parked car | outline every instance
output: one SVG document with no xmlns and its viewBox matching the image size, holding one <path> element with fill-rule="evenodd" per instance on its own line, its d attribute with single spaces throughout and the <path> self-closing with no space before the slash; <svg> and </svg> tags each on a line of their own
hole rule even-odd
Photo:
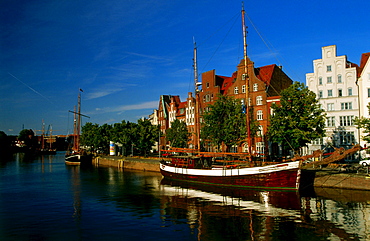
<svg viewBox="0 0 370 241">
<path fill-rule="evenodd" d="M 359 162 L 360 165 L 365 166 L 370 166 L 370 160 L 368 159 L 364 160 L 363 160 Z"/>
</svg>

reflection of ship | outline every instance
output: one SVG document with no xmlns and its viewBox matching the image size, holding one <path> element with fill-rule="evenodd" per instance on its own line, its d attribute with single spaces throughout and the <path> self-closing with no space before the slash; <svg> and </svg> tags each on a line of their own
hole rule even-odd
<svg viewBox="0 0 370 241">
<path fill-rule="evenodd" d="M 297 192 L 283 192 L 250 190 L 246 189 L 223 188 L 209 185 L 192 187 L 178 186 L 185 184 L 171 182 L 171 186 L 168 180 L 163 179 L 160 187 L 164 197 L 161 202 L 163 206 L 163 215 L 165 219 L 172 220 L 172 217 L 179 219 L 186 219 L 189 227 L 194 229 L 194 233 L 197 233 L 197 240 L 273 240 L 272 237 L 275 230 L 279 230 L 278 226 L 286 222 L 290 222 L 293 228 L 301 219 L 300 199 Z M 286 239 L 275 239 L 278 240 L 288 240 Z"/>
<path fill-rule="evenodd" d="M 336 204 L 330 200 L 326 202 L 318 197 L 302 197 L 296 192 L 263 191 L 242 189 L 225 188 L 208 185 L 186 186 L 185 182 L 172 182 L 163 178 L 160 188 L 163 195 L 162 204 L 164 221 L 169 220 L 182 218 L 187 220 L 190 228 L 196 229 L 198 240 L 229 240 L 233 239 L 240 240 L 316 240 L 337 237 L 342 240 L 358 240 L 358 235 L 339 223 L 335 218 L 334 212 L 339 211 L 335 208 Z M 286 228 L 280 228 L 287 225 L 291 228 L 291 233 L 285 232 Z M 347 209 L 340 211 L 344 216 Z M 334 215 L 334 219 L 330 219 L 330 214 Z M 324 205 L 332 205 L 331 209 Z"/>
<path fill-rule="evenodd" d="M 92 160 L 92 155 L 88 154 L 83 150 L 81 149 L 80 144 L 81 121 L 81 116 L 90 117 L 81 114 L 81 90 L 82 92 L 81 88 L 80 91 L 78 95 L 78 109 L 73 111 L 74 115 L 74 127 L 73 142 L 73 146 L 70 151 L 69 149 L 67 152 L 65 158 L 65 164 L 68 165 L 86 165 L 91 164 Z"/>
<path fill-rule="evenodd" d="M 300 213 L 299 211 L 301 207 L 299 194 L 295 192 L 268 191 L 240 188 L 224 188 L 216 186 L 204 185 L 188 186 L 183 183 L 174 181 L 170 181 L 164 178 L 161 183 L 162 184 L 161 189 L 168 194 L 185 197 L 198 197 L 208 201 L 214 202 L 222 205 L 234 205 L 240 209 L 245 210 L 255 210 L 270 214 L 274 216 L 294 216 L 299 217 Z"/>
</svg>

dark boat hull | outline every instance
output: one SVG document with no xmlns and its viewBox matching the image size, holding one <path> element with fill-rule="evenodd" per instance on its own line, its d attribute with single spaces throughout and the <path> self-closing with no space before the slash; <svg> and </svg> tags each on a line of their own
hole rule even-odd
<svg viewBox="0 0 370 241">
<path fill-rule="evenodd" d="M 176 168 L 161 164 L 160 168 L 161 170 L 161 174 L 166 178 L 174 180 L 203 184 L 207 184 L 230 187 L 262 189 L 283 190 L 298 190 L 300 181 L 300 171 L 299 166 L 295 164 L 290 167 L 286 166 L 283 168 L 279 168 L 279 165 L 267 166 L 259 168 L 247 168 L 230 170 L 230 169 L 216 172 L 213 170 L 189 169 L 185 168 Z M 287 164 L 283 164 L 282 166 Z"/>
</svg>

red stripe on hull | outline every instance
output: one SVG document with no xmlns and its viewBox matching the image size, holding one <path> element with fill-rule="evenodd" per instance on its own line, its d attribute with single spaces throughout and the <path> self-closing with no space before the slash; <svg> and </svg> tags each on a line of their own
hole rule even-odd
<svg viewBox="0 0 370 241">
<path fill-rule="evenodd" d="M 224 176 L 220 177 L 210 176 L 198 176 L 194 175 L 178 174 L 161 170 L 161 174 L 166 178 L 176 180 L 199 183 L 217 185 L 223 186 L 246 187 L 250 188 L 285 189 L 294 190 L 298 189 L 299 177 L 299 169 L 293 170 L 280 171 L 271 173 L 256 174 L 252 175 L 234 176 Z"/>
</svg>

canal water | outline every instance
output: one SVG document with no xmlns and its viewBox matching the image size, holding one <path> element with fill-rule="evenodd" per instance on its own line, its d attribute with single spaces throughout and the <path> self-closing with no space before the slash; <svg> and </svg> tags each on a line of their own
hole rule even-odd
<svg viewBox="0 0 370 241">
<path fill-rule="evenodd" d="M 124 170 L 108 167 L 96 167 L 86 168 L 64 165 L 64 152 L 59 152 L 55 155 L 28 158 L 21 154 L 6 157 L 2 156 L 0 162 L 0 240 L 169 240 L 284 240 L 370 240 L 370 192 L 329 189 L 317 189 L 308 193 L 260 191 L 214 188 L 199 186 L 186 186 L 180 183 L 165 182 L 159 173 Z"/>
</svg>

